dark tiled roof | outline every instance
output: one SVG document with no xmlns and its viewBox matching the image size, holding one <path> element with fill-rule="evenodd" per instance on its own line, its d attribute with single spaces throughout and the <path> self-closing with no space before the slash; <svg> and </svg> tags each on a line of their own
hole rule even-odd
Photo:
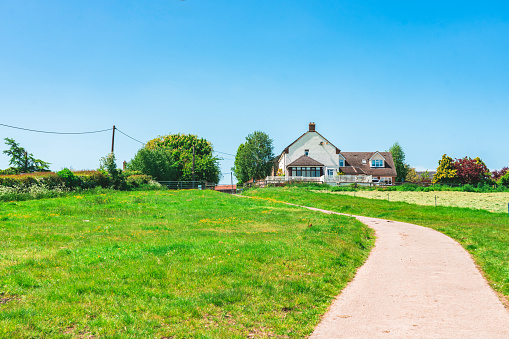
<svg viewBox="0 0 509 339">
<path fill-rule="evenodd" d="M 320 166 L 324 166 L 323 164 L 315 160 L 308 156 L 304 155 L 303 155 L 288 165 L 287 167 L 306 166 L 311 166 L 315 167 Z"/>
<path fill-rule="evenodd" d="M 391 152 L 379 152 L 385 159 L 385 167 L 379 168 L 371 168 L 369 159 L 377 152 L 341 152 L 341 153 L 345 159 L 345 167 L 341 167 L 341 170 L 346 174 L 363 174 L 375 176 L 396 177 L 397 175 L 395 167 L 392 156 Z M 363 159 L 367 161 L 364 165 L 362 162 Z"/>
</svg>

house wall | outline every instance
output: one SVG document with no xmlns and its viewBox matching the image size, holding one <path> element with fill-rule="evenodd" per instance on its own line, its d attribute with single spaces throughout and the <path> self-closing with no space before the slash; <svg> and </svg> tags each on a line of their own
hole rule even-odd
<svg viewBox="0 0 509 339">
<path fill-rule="evenodd" d="M 285 153 L 280 162 L 280 166 L 286 174 L 286 166 L 305 154 L 305 150 L 309 149 L 309 157 L 325 165 L 324 172 L 326 174 L 328 169 L 334 169 L 336 173 L 339 166 L 338 162 L 340 158 L 340 154 L 336 154 L 336 148 L 329 143 L 316 132 L 308 132 L 289 147 L 289 154 Z M 319 145 L 322 141 L 323 145 Z"/>
</svg>

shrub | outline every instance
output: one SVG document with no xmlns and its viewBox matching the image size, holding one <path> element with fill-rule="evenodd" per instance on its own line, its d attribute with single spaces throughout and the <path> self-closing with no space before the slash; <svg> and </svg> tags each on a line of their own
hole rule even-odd
<svg viewBox="0 0 509 339">
<path fill-rule="evenodd" d="M 462 189 L 465 192 L 474 192 L 475 190 L 473 186 L 469 184 L 467 184 L 463 186 Z"/>
<path fill-rule="evenodd" d="M 145 175 L 141 174 L 143 175 L 132 175 L 126 178 L 127 185 L 132 187 L 137 188 L 141 186 L 149 184 L 152 180 L 152 177 Z"/>
<path fill-rule="evenodd" d="M 54 173 L 50 172 L 40 172 L 36 173 L 15 175 L 0 176 L 0 185 L 8 187 L 13 187 L 17 186 L 23 188 L 27 188 L 31 186 L 45 186 L 48 188 L 61 187 L 64 183 L 61 177 Z"/>
<path fill-rule="evenodd" d="M 64 169 L 56 173 L 63 180 L 66 187 L 71 188 L 81 187 L 81 181 L 79 177 L 75 176 L 73 172 L 69 169 L 68 168 L 64 168 Z"/>
<path fill-rule="evenodd" d="M 509 172 L 507 172 L 501 177 L 500 178 L 497 183 L 504 186 L 509 187 Z"/>
<path fill-rule="evenodd" d="M 107 173 L 100 171 L 82 171 L 73 173 L 81 180 L 81 187 L 85 189 L 96 188 L 94 187 L 99 187 L 106 188 L 111 186 L 111 180 Z"/>
<path fill-rule="evenodd" d="M 0 170 L 0 175 L 14 175 L 19 173 L 19 172 L 16 168 L 10 167 L 4 170 Z"/>
</svg>

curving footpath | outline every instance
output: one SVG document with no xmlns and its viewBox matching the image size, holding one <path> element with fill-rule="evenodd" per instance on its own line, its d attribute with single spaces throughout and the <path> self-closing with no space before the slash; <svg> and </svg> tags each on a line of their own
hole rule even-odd
<svg viewBox="0 0 509 339">
<path fill-rule="evenodd" d="M 335 300 L 310 338 L 476 338 L 509 338 L 509 313 L 480 273 L 467 251 L 449 237 L 432 229 L 406 223 L 359 216 L 353 216 L 376 231 L 376 244 L 366 262 L 358 271 L 354 279 Z M 307 207 L 312 210 L 335 214 L 339 213 Z"/>
</svg>

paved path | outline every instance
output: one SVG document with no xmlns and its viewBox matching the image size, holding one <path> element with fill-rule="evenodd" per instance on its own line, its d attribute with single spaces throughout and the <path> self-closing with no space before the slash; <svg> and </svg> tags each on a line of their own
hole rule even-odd
<svg viewBox="0 0 509 339">
<path fill-rule="evenodd" d="M 509 338 L 509 313 L 477 269 L 469 254 L 456 242 L 443 234 L 428 228 L 400 222 L 357 216 L 356 218 L 376 231 L 376 244 L 365 264 L 359 269 L 354 279 L 334 302 L 310 338 Z M 310 208 L 327 213 L 333 212 Z"/>
</svg>

